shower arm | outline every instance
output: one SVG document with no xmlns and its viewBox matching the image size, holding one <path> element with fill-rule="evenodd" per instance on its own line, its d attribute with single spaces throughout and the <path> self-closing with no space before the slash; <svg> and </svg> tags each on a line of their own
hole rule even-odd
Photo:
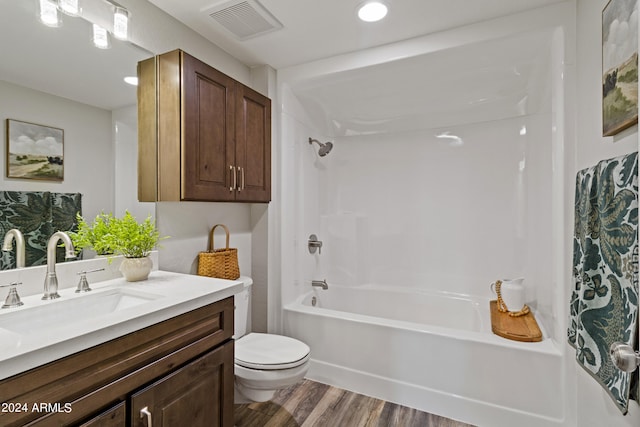
<svg viewBox="0 0 640 427">
<path fill-rule="evenodd" d="M 314 142 L 318 144 L 320 146 L 318 147 L 322 147 L 325 145 L 316 139 L 312 139 L 314 138 L 309 137 L 309 143 L 311 146 Z"/>
</svg>

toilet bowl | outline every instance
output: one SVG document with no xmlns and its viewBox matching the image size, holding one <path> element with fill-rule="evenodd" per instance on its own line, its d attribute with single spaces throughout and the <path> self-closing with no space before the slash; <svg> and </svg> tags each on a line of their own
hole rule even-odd
<svg viewBox="0 0 640 427">
<path fill-rule="evenodd" d="M 293 338 L 274 334 L 256 333 L 247 333 L 251 284 L 250 279 L 245 281 L 245 289 L 235 296 L 235 311 L 234 315 L 235 327 L 235 357 L 234 364 L 235 384 L 234 402 L 239 403 L 262 402 L 271 399 L 277 390 L 291 386 L 302 380 L 308 369 L 310 354 L 310 348 L 304 343 Z"/>
<path fill-rule="evenodd" d="M 308 362 L 310 355 L 310 350 L 308 346 L 300 341 L 288 337 L 270 334 L 250 333 L 237 340 L 235 344 L 235 361 L 234 365 L 235 381 L 235 386 L 240 395 L 251 401 L 260 402 L 270 400 L 277 390 L 291 386 L 302 380 L 308 369 Z"/>
</svg>

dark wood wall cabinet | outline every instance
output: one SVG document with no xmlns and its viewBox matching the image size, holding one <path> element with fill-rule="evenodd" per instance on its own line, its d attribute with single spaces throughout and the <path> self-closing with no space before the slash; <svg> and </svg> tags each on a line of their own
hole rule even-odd
<svg viewBox="0 0 640 427">
<path fill-rule="evenodd" d="M 269 202 L 271 197 L 271 100 L 201 61 L 180 50 L 176 50 L 139 62 L 138 67 L 138 122 L 139 166 L 138 197 L 140 201 L 180 201 L 184 200 L 254 202 Z"/>
<path fill-rule="evenodd" d="M 225 299 L 12 377 L 0 381 L 0 399 L 7 408 L 0 412 L 0 424 L 4 427 L 31 426 L 84 426 L 88 427 L 143 426 L 231 427 L 234 423 L 233 417 L 234 343 L 231 337 L 233 333 L 233 297 Z"/>
</svg>

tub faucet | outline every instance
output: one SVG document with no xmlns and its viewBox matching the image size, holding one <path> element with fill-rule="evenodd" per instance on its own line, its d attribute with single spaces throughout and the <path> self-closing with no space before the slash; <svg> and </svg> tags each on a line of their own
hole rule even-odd
<svg viewBox="0 0 640 427">
<path fill-rule="evenodd" d="M 317 280 L 312 280 L 312 287 L 319 287 L 323 289 L 324 290 L 328 289 L 328 284 L 326 283 L 326 279 L 321 281 Z"/>
<path fill-rule="evenodd" d="M 60 296 L 57 291 L 58 289 L 58 284 L 56 272 L 56 249 L 59 241 L 62 240 L 65 246 L 65 258 L 74 258 L 75 256 L 74 248 L 70 238 L 65 232 L 58 231 L 52 235 L 48 242 L 47 249 L 47 270 L 44 285 L 44 294 L 41 300 L 47 300 L 59 298 Z"/>
<path fill-rule="evenodd" d="M 10 229 L 5 235 L 3 244 L 2 249 L 4 251 L 12 251 L 12 241 L 15 240 L 16 244 L 16 268 L 25 268 L 25 242 L 23 234 L 17 229 Z"/>
</svg>

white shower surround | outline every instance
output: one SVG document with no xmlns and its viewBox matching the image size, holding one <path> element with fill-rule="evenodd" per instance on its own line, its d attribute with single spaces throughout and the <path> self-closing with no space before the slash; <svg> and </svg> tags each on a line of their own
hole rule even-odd
<svg viewBox="0 0 640 427">
<path fill-rule="evenodd" d="M 506 424 L 509 419 L 529 425 L 561 425 L 567 412 L 564 340 L 566 325 L 566 285 L 569 281 L 566 225 L 571 223 L 564 201 L 572 185 L 567 156 L 574 151 L 563 123 L 571 112 L 564 101 L 571 88 L 573 57 L 564 49 L 573 42 L 574 29 L 572 4 L 562 4 L 366 51 L 278 71 L 281 104 L 282 220 L 282 299 L 284 332 L 301 338 L 313 336 L 313 329 L 303 333 L 297 325 L 339 331 L 352 329 L 353 314 L 337 315 L 314 322 L 318 315 L 290 309 L 293 303 L 310 290 L 310 280 L 327 279 L 329 286 L 411 288 L 418 292 L 446 292 L 486 301 L 492 297 L 488 284 L 497 278 L 525 276 L 528 301 L 546 332 L 547 353 L 527 351 L 527 345 L 496 347 L 490 334 L 484 344 L 475 339 L 461 345 L 458 332 L 412 336 L 400 329 L 358 319 L 362 329 L 347 337 L 312 342 L 312 371 L 326 382 L 413 406 L 420 405 L 420 391 L 431 390 L 439 397 L 424 409 L 483 425 L 492 415 Z M 360 77 L 366 87 L 367 71 L 399 60 L 423 57 L 457 63 L 456 52 L 481 56 L 512 39 L 515 45 L 532 37 L 540 41 L 529 46 L 548 47 L 542 69 L 530 70 L 527 108 L 516 114 L 507 106 L 516 95 L 506 92 L 505 103 L 496 102 L 483 109 L 471 108 L 458 114 L 437 114 L 412 121 L 402 117 L 388 121 L 388 132 L 378 125 L 358 129 L 359 121 L 345 122 L 338 107 L 323 99 L 314 104 L 312 96 L 325 96 L 321 86 Z M 409 383 L 384 373 L 330 362 L 332 352 L 355 351 L 360 333 L 372 340 L 377 330 L 379 339 L 401 342 L 398 348 L 382 345 L 378 351 L 393 354 L 404 347 L 427 353 L 461 351 L 485 357 L 505 357 L 507 371 L 527 368 L 528 364 L 548 364 L 548 381 L 557 392 L 556 403 L 529 411 L 516 404 L 475 401 L 456 417 L 460 395 L 439 391 L 436 384 Z M 335 142 L 330 155 L 319 159 L 314 148 L 305 143 L 309 137 Z M 312 232 L 325 242 L 320 255 L 309 255 L 305 242 Z M 482 389 L 484 378 L 465 372 L 470 390 Z M 435 137 L 445 132 L 461 137 L 463 145 L 447 144 L 448 139 Z M 542 397 L 523 393 L 519 399 L 546 401 Z M 356 340 L 355 349 L 343 349 L 344 340 Z M 370 354 L 351 354 L 351 360 L 365 360 Z M 432 369 L 453 371 L 461 367 L 438 366 Z M 400 356 L 387 362 L 403 364 L 407 361 Z M 485 384 L 489 392 L 495 384 Z M 323 349 L 314 353 L 314 345 Z"/>
</svg>

